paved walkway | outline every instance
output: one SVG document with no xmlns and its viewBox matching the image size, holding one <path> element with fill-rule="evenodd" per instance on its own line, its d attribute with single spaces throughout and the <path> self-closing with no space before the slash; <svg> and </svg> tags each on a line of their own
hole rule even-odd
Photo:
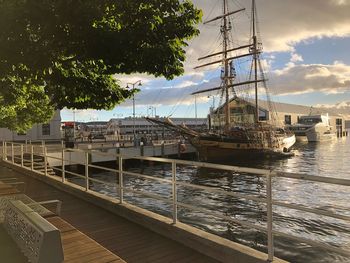
<svg viewBox="0 0 350 263">
<path fill-rule="evenodd" d="M 36 201 L 43 201 L 47 200 L 58 199 L 63 202 L 61 217 L 76 228 L 108 249 L 126 261 L 132 263 L 145 263 L 150 262 L 155 263 L 172 262 L 215 263 L 217 261 L 195 251 L 176 242 L 155 233 L 139 225 L 133 223 L 123 218 L 117 216 L 103 209 L 98 207 L 32 178 L 16 172 L 4 167 L 0 166 L 0 177 L 15 177 L 26 183 L 26 194 Z"/>
</svg>

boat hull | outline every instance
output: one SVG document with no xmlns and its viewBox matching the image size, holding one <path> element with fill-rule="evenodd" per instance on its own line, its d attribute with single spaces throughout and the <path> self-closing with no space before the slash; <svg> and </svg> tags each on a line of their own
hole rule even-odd
<svg viewBox="0 0 350 263">
<path fill-rule="evenodd" d="M 318 142 L 331 141 L 336 139 L 337 137 L 336 133 L 335 133 L 331 131 L 329 126 L 322 125 L 322 123 L 318 124 L 317 124 L 306 131 L 306 135 L 308 140 L 308 142 Z"/>
<path fill-rule="evenodd" d="M 294 154 L 289 150 L 294 144 L 296 140 L 294 134 L 289 136 L 281 137 L 276 139 L 275 143 L 270 143 L 243 142 L 239 141 L 235 142 L 229 141 L 231 142 L 206 139 L 194 138 L 190 140 L 192 145 L 197 149 L 199 153 L 199 157 L 201 161 L 218 161 L 220 162 L 243 158 L 246 159 L 261 157 L 268 157 L 277 158 L 286 157 Z"/>
</svg>

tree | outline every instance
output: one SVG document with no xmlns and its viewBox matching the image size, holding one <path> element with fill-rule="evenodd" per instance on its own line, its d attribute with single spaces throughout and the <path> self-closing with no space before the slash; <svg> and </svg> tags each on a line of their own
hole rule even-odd
<svg viewBox="0 0 350 263">
<path fill-rule="evenodd" d="M 25 131 L 37 122 L 45 122 L 51 118 L 54 109 L 70 108 L 81 109 L 111 109 L 132 95 L 134 91 L 123 89 L 113 75 L 120 73 L 130 74 L 135 73 L 145 73 L 170 79 L 183 73 L 186 42 L 199 33 L 196 27 L 201 18 L 201 12 L 188 0 L 0 0 L 0 88 L 0 127 L 6 127 L 20 131 Z"/>
</svg>

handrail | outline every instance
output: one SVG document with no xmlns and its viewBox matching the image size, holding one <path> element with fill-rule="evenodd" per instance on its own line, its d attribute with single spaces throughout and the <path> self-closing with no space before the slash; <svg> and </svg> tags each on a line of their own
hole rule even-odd
<svg viewBox="0 0 350 263">
<path fill-rule="evenodd" d="M 333 184 L 337 185 L 350 186 L 350 180 L 348 179 L 344 179 L 336 178 L 326 177 L 311 175 L 301 174 L 297 173 L 293 173 L 287 172 L 289 173 L 283 172 L 272 172 L 274 176 L 284 178 L 297 179 L 301 180 L 317 182 L 324 183 Z"/>
<path fill-rule="evenodd" d="M 332 212 L 316 208 L 312 208 L 299 204 L 289 203 L 272 199 L 272 182 L 271 178 L 284 178 L 346 186 L 350 186 L 350 180 L 346 179 L 326 177 L 261 169 L 200 162 L 155 157 L 133 156 L 125 156 L 115 153 L 107 153 L 94 150 L 85 150 L 79 149 L 61 148 L 61 156 L 58 157 L 47 154 L 47 149 L 45 144 L 35 146 L 38 153 L 35 153 L 34 145 L 30 144 L 28 149 L 27 144 L 11 143 L 3 142 L 1 154 L 3 160 L 32 170 L 43 175 L 47 175 L 47 165 L 48 159 L 54 159 L 62 162 L 61 168 L 53 167 L 53 169 L 63 172 L 62 183 L 66 183 L 64 175 L 69 174 L 73 175 L 85 180 L 85 191 L 91 191 L 89 181 L 101 184 L 115 186 L 119 192 L 119 197 L 120 203 L 123 203 L 123 196 L 127 193 L 132 193 L 155 199 L 160 200 L 173 205 L 173 222 L 177 223 L 177 207 L 199 211 L 212 216 L 266 233 L 268 236 L 268 260 L 273 260 L 273 235 L 281 236 L 311 245 L 320 247 L 343 255 L 350 256 L 350 252 L 333 246 L 316 241 L 284 233 L 272 229 L 273 223 L 272 212 L 273 206 L 277 206 L 343 220 L 350 223 L 350 216 Z M 186 204 L 177 200 L 177 191 L 178 187 L 186 187 L 194 189 L 206 191 L 210 193 L 216 193 L 265 204 L 267 208 L 267 215 L 266 226 L 259 225 L 223 215 L 219 213 L 197 205 Z M 244 173 L 266 178 L 266 195 L 262 195 L 258 196 L 233 192 L 209 186 L 197 185 L 190 183 L 176 180 L 176 171 L 178 166 L 193 166 L 226 171 L 230 171 Z M 171 165 L 172 174 L 172 178 L 161 178 L 130 171 L 124 170 L 122 162 L 126 159 L 135 159 L 145 161 L 151 161 L 165 163 Z M 123 182 L 125 176 L 131 176 L 173 185 L 169 196 L 164 196 L 154 193 L 133 188 L 129 186 L 125 186 Z M 110 168 L 95 164 L 89 163 L 89 156 L 97 154 L 103 156 L 111 156 L 118 161 L 118 169 Z M 119 182 L 112 183 L 90 177 L 89 172 L 89 168 L 99 169 L 115 173 L 119 178 Z M 65 169 L 66 164 L 77 164 L 85 166 L 85 174 L 83 175 Z M 65 158 L 65 153 L 74 152 L 84 154 L 84 163 L 78 162 Z M 36 170 L 34 164 L 42 164 L 41 169 L 45 167 L 45 172 Z M 23 166 L 23 161 L 31 163 L 31 168 Z M 34 159 L 34 155 L 44 159 L 44 164 L 39 160 Z M 29 154 L 31 159 L 25 159 L 23 154 Z M 17 150 L 20 145 L 20 156 L 16 155 Z M 20 160 L 21 164 L 16 163 Z"/>
</svg>

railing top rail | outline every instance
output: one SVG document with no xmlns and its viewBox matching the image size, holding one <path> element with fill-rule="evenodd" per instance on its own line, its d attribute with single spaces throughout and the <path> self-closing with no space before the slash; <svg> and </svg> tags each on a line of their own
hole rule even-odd
<svg viewBox="0 0 350 263">
<path fill-rule="evenodd" d="M 319 176 L 304 174 L 286 172 L 282 172 L 274 171 L 272 173 L 273 176 L 284 178 L 296 179 L 309 181 L 316 182 L 332 184 L 347 186 L 350 186 L 350 180 L 348 179 L 335 178 L 329 177 Z"/>
<path fill-rule="evenodd" d="M 274 177 L 296 179 L 315 182 L 333 184 L 346 186 L 350 186 L 350 180 L 348 179 L 335 178 L 320 176 L 297 173 L 286 172 L 263 169 L 244 167 L 235 166 L 219 164 L 184 160 L 156 157 L 150 157 L 130 155 L 131 156 L 108 152 L 102 152 L 98 150 L 65 148 L 64 151 L 69 152 L 77 152 L 84 153 L 88 151 L 92 154 L 95 154 L 103 156 L 113 156 L 116 158 L 121 157 L 124 159 L 135 159 L 148 161 L 152 161 L 164 163 L 175 163 L 178 165 L 186 165 L 214 169 L 236 172 L 246 173 L 255 175 L 260 176 L 265 176 L 270 175 Z"/>
</svg>

